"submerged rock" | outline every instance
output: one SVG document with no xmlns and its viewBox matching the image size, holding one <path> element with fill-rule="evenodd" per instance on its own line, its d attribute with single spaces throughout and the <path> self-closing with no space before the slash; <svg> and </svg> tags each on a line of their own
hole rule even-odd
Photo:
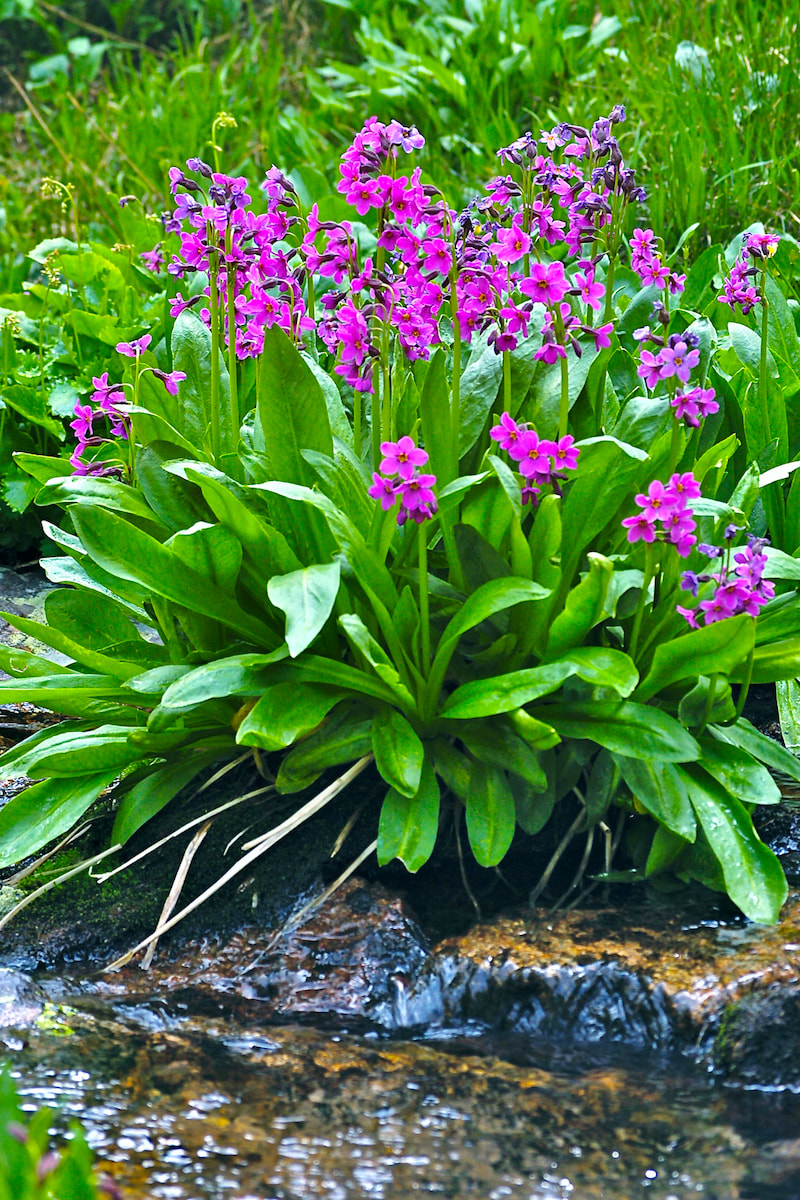
<svg viewBox="0 0 800 1200">
<path fill-rule="evenodd" d="M 12 969 L 0 968 L 0 1028 L 25 1028 L 40 1016 L 44 1010 L 45 996 L 41 988 L 30 977 Z"/>
</svg>

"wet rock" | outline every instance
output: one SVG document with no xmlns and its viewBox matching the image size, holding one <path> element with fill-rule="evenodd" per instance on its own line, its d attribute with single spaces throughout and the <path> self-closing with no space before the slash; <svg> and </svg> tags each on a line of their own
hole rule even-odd
<svg viewBox="0 0 800 1200">
<path fill-rule="evenodd" d="M 44 1009 L 45 997 L 41 988 L 28 976 L 11 969 L 0 968 L 0 1028 L 23 1028 L 29 1025 L 41 1015 Z"/>
<path fill-rule="evenodd" d="M 395 1030 L 406 1026 L 405 999 L 429 954 L 428 941 L 404 901 L 380 886 L 350 880 L 299 925 L 271 937 L 251 927 L 218 946 L 208 946 L 155 969 L 159 987 L 172 993 L 187 985 L 210 988 L 257 1002 L 251 1011 L 263 1021 L 304 1020 L 351 1028 L 367 1025 Z"/>
<path fill-rule="evenodd" d="M 765 1087 L 779 1086 L 800 1089 L 800 985 L 787 987 L 774 986 L 765 992 L 755 992 L 728 1006 L 722 1017 L 714 1040 L 713 1053 L 715 1064 L 722 1069 L 730 1080 L 752 1086 Z M 795 1170 L 800 1172 L 800 1144 L 795 1143 Z"/>
</svg>

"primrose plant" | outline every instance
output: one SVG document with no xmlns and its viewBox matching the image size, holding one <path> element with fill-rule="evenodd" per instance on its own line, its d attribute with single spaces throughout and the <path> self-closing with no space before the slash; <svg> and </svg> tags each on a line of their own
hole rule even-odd
<svg viewBox="0 0 800 1200">
<path fill-rule="evenodd" d="M 296 794 L 335 771 L 284 823 L 252 840 L 211 894 L 373 764 L 386 786 L 374 843 L 381 864 L 398 857 L 413 872 L 430 858 L 442 827 L 464 824 L 475 859 L 486 867 L 502 861 L 518 829 L 535 837 L 552 821 L 561 855 L 580 841 L 574 889 L 591 862 L 642 879 L 666 874 L 726 891 L 750 918 L 774 922 L 787 890 L 779 862 L 753 830 L 752 807 L 779 800 L 769 767 L 800 780 L 800 763 L 741 716 L 749 683 L 791 679 L 800 671 L 800 568 L 794 557 L 768 545 L 763 513 L 784 477 L 764 474 L 739 436 L 757 413 L 729 336 L 718 330 L 714 278 L 683 274 L 639 214 L 645 197 L 615 135 L 626 113 L 617 105 L 606 119 L 525 135 L 498 153 L 502 169 L 461 212 L 408 160 L 424 147 L 419 131 L 370 118 L 343 157 L 338 191 L 355 214 L 337 222 L 302 204 L 293 180 L 271 167 L 255 201 L 246 180 L 224 175 L 197 158 L 171 172 L 178 243 L 166 270 L 179 284 L 170 336 L 153 344 L 147 332 L 118 346 L 120 358 L 76 416 L 72 476 L 30 456 L 24 464 L 42 485 L 37 502 L 64 506 L 64 523 L 45 530 L 63 553 L 44 562 L 53 583 L 42 625 L 11 615 L 11 624 L 69 656 L 65 667 L 17 650 L 4 651 L 2 694 L 47 706 L 65 718 L 3 755 L 0 770 L 35 780 L 0 813 L 0 856 L 10 864 L 67 832 L 109 787 L 115 808 L 111 854 L 207 768 L 252 751 L 272 790 Z M 755 303 L 747 265 L 725 283 L 725 298 Z M 531 887 L 538 893 L 552 876 L 555 858 Z M 746 250 L 759 271 L 761 239 Z M 591 850 L 601 828 L 604 858 Z"/>
</svg>

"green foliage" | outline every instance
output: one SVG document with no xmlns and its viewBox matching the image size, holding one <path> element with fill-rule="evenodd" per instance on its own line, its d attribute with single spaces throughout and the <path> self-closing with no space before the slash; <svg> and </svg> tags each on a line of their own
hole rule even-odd
<svg viewBox="0 0 800 1200">
<path fill-rule="evenodd" d="M 80 1124 L 72 1122 L 69 1140 L 61 1151 L 57 1152 L 51 1146 L 50 1127 L 56 1112 L 48 1107 L 39 1108 L 32 1117 L 22 1111 L 19 1098 L 10 1073 L 5 1069 L 0 1076 L 0 1200 L 97 1200 L 101 1193 L 92 1167 L 93 1157 Z M 115 1185 L 108 1180 L 104 1182 L 102 1195 L 120 1196 Z"/>
</svg>

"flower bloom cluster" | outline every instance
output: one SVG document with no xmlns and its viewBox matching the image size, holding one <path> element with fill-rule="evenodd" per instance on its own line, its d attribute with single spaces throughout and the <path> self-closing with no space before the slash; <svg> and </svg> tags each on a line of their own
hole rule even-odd
<svg viewBox="0 0 800 1200">
<path fill-rule="evenodd" d="M 587 337 L 599 348 L 610 345 L 611 324 L 588 319 L 602 308 L 606 288 L 597 275 L 613 214 L 612 200 L 625 204 L 645 198 L 625 164 L 612 128 L 626 117 L 621 105 L 588 129 L 565 124 L 537 139 L 529 132 L 497 155 L 522 170 L 522 184 L 509 175 L 498 176 L 460 213 L 450 208 L 437 188 L 422 183 L 420 169 L 402 170 L 402 157 L 425 145 L 417 129 L 369 118 L 341 160 L 338 189 L 361 219 L 373 211 L 377 219 L 377 248 L 364 258 L 352 222 L 321 221 L 316 204 L 305 214 L 292 182 L 273 166 L 262 185 L 268 212 L 255 214 L 245 180 L 218 173 L 200 159 L 189 159 L 186 172 L 172 167 L 170 177 L 176 208 L 167 228 L 181 232 L 181 247 L 167 269 L 179 278 L 200 270 L 216 276 L 228 340 L 241 358 L 260 354 L 266 329 L 278 324 L 298 346 L 315 330 L 335 360 L 334 369 L 354 390 L 371 392 L 387 333 L 408 359 L 426 358 L 441 341 L 440 323 L 445 320 L 465 343 L 482 332 L 498 354 L 513 350 L 533 329 L 543 340 L 536 356 L 549 364 L 581 350 Z M 172 315 L 197 304 L 204 320 L 210 321 L 209 306 L 202 295 L 174 301 Z M 562 261 L 548 261 L 551 246 L 560 260 L 564 250 L 578 261 L 569 274 Z M 313 283 L 327 289 L 315 300 Z M 563 162 L 556 162 L 550 151 L 563 151 Z"/>
<path fill-rule="evenodd" d="M 74 474 L 84 476 L 88 475 L 97 476 L 120 475 L 120 468 L 104 461 L 84 461 L 85 451 L 111 443 L 112 439 L 128 437 L 127 418 L 119 406 L 126 401 L 122 384 L 109 384 L 107 371 L 100 376 L 92 379 L 95 390 L 91 395 L 89 404 L 83 405 L 79 402 L 75 408 L 75 419 L 70 423 L 75 435 L 77 444 L 69 460 Z"/>
<path fill-rule="evenodd" d="M 438 504 L 432 488 L 436 485 L 436 475 L 420 473 L 419 468 L 424 467 L 429 457 L 426 451 L 416 445 L 410 436 L 404 435 L 396 442 L 382 442 L 380 447 L 383 457 L 380 463 L 380 472 L 373 472 L 373 484 L 368 490 L 369 495 L 380 502 L 383 510 L 388 512 L 399 500 L 400 506 L 397 517 L 398 525 L 402 526 L 410 519 L 419 524 L 435 515 L 438 510 Z"/>
<path fill-rule="evenodd" d="M 75 475 L 120 476 L 123 472 L 118 464 L 97 457 L 84 460 L 85 453 L 110 444 L 117 438 L 127 440 L 129 435 L 129 416 L 123 406 L 126 401 L 123 383 L 109 383 L 108 371 L 92 379 L 94 389 L 89 404 L 76 403 L 75 418 L 70 424 L 75 434 L 77 444 L 69 460 Z M 115 347 L 123 356 L 138 359 L 148 348 L 152 340 L 151 335 L 147 334 L 129 343 L 121 342 Z M 169 373 L 148 366 L 149 371 L 162 381 L 170 394 L 177 395 L 179 382 L 186 378 L 186 374 L 177 370 Z"/>
<path fill-rule="evenodd" d="M 560 486 L 566 471 L 577 470 L 579 451 L 571 435 L 565 435 L 556 441 L 540 438 L 538 434 L 526 424 L 519 424 L 505 411 L 490 432 L 491 436 L 518 466 L 518 470 L 523 479 L 521 493 L 522 503 L 535 502 L 543 486 L 551 485 L 557 493 L 562 494 Z"/>
<path fill-rule="evenodd" d="M 763 268 L 764 262 L 774 254 L 779 244 L 779 237 L 775 235 L 752 233 L 745 236 L 744 244 L 723 286 L 723 294 L 717 298 L 723 303 L 729 304 L 734 311 L 737 305 L 741 307 L 743 315 L 748 314 L 762 299 L 754 281 Z M 758 261 L 763 265 L 757 266 Z"/>
<path fill-rule="evenodd" d="M 697 549 L 711 560 L 723 559 L 719 571 L 699 574 L 690 571 L 684 572 L 681 581 L 682 589 L 690 592 L 694 597 L 698 596 L 701 585 L 711 583 L 715 585 L 709 598 L 701 600 L 696 609 L 677 606 L 677 610 L 687 621 L 692 628 L 699 628 L 701 620 L 705 625 L 743 613 L 755 617 L 763 606 L 775 596 L 774 585 L 762 576 L 768 560 L 763 551 L 768 540 L 748 535 L 747 544 L 735 553 L 731 552 L 731 542 L 739 531 L 738 527 L 729 524 L 724 533 L 725 548 L 701 543 Z"/>
<path fill-rule="evenodd" d="M 687 388 L 692 370 L 700 364 L 699 338 L 689 330 L 664 337 L 657 334 L 647 325 L 635 331 L 634 338 L 641 344 L 640 363 L 637 372 L 649 390 L 654 390 L 661 381 L 670 381 L 671 392 L 670 401 L 677 420 L 685 420 L 688 425 L 697 428 L 701 420 L 719 410 L 715 390 L 697 385 Z M 646 348 L 645 343 L 649 343 L 656 347 L 655 351 Z"/>
<path fill-rule="evenodd" d="M 671 270 L 664 264 L 658 252 L 658 240 L 652 229 L 635 228 L 631 240 L 631 267 L 638 275 L 644 286 L 654 286 L 661 290 L 668 289 L 671 294 L 680 294 L 684 290 L 686 277 Z"/>
<path fill-rule="evenodd" d="M 636 494 L 635 500 L 641 511 L 637 514 L 623 520 L 622 524 L 627 530 L 627 540 L 632 543 L 640 540 L 651 544 L 658 538 L 674 545 L 680 557 L 687 557 L 697 541 L 695 534 L 696 527 L 689 501 L 700 498 L 700 485 L 691 473 L 673 473 L 667 485 L 657 479 L 651 483 L 647 492 Z"/>
</svg>

